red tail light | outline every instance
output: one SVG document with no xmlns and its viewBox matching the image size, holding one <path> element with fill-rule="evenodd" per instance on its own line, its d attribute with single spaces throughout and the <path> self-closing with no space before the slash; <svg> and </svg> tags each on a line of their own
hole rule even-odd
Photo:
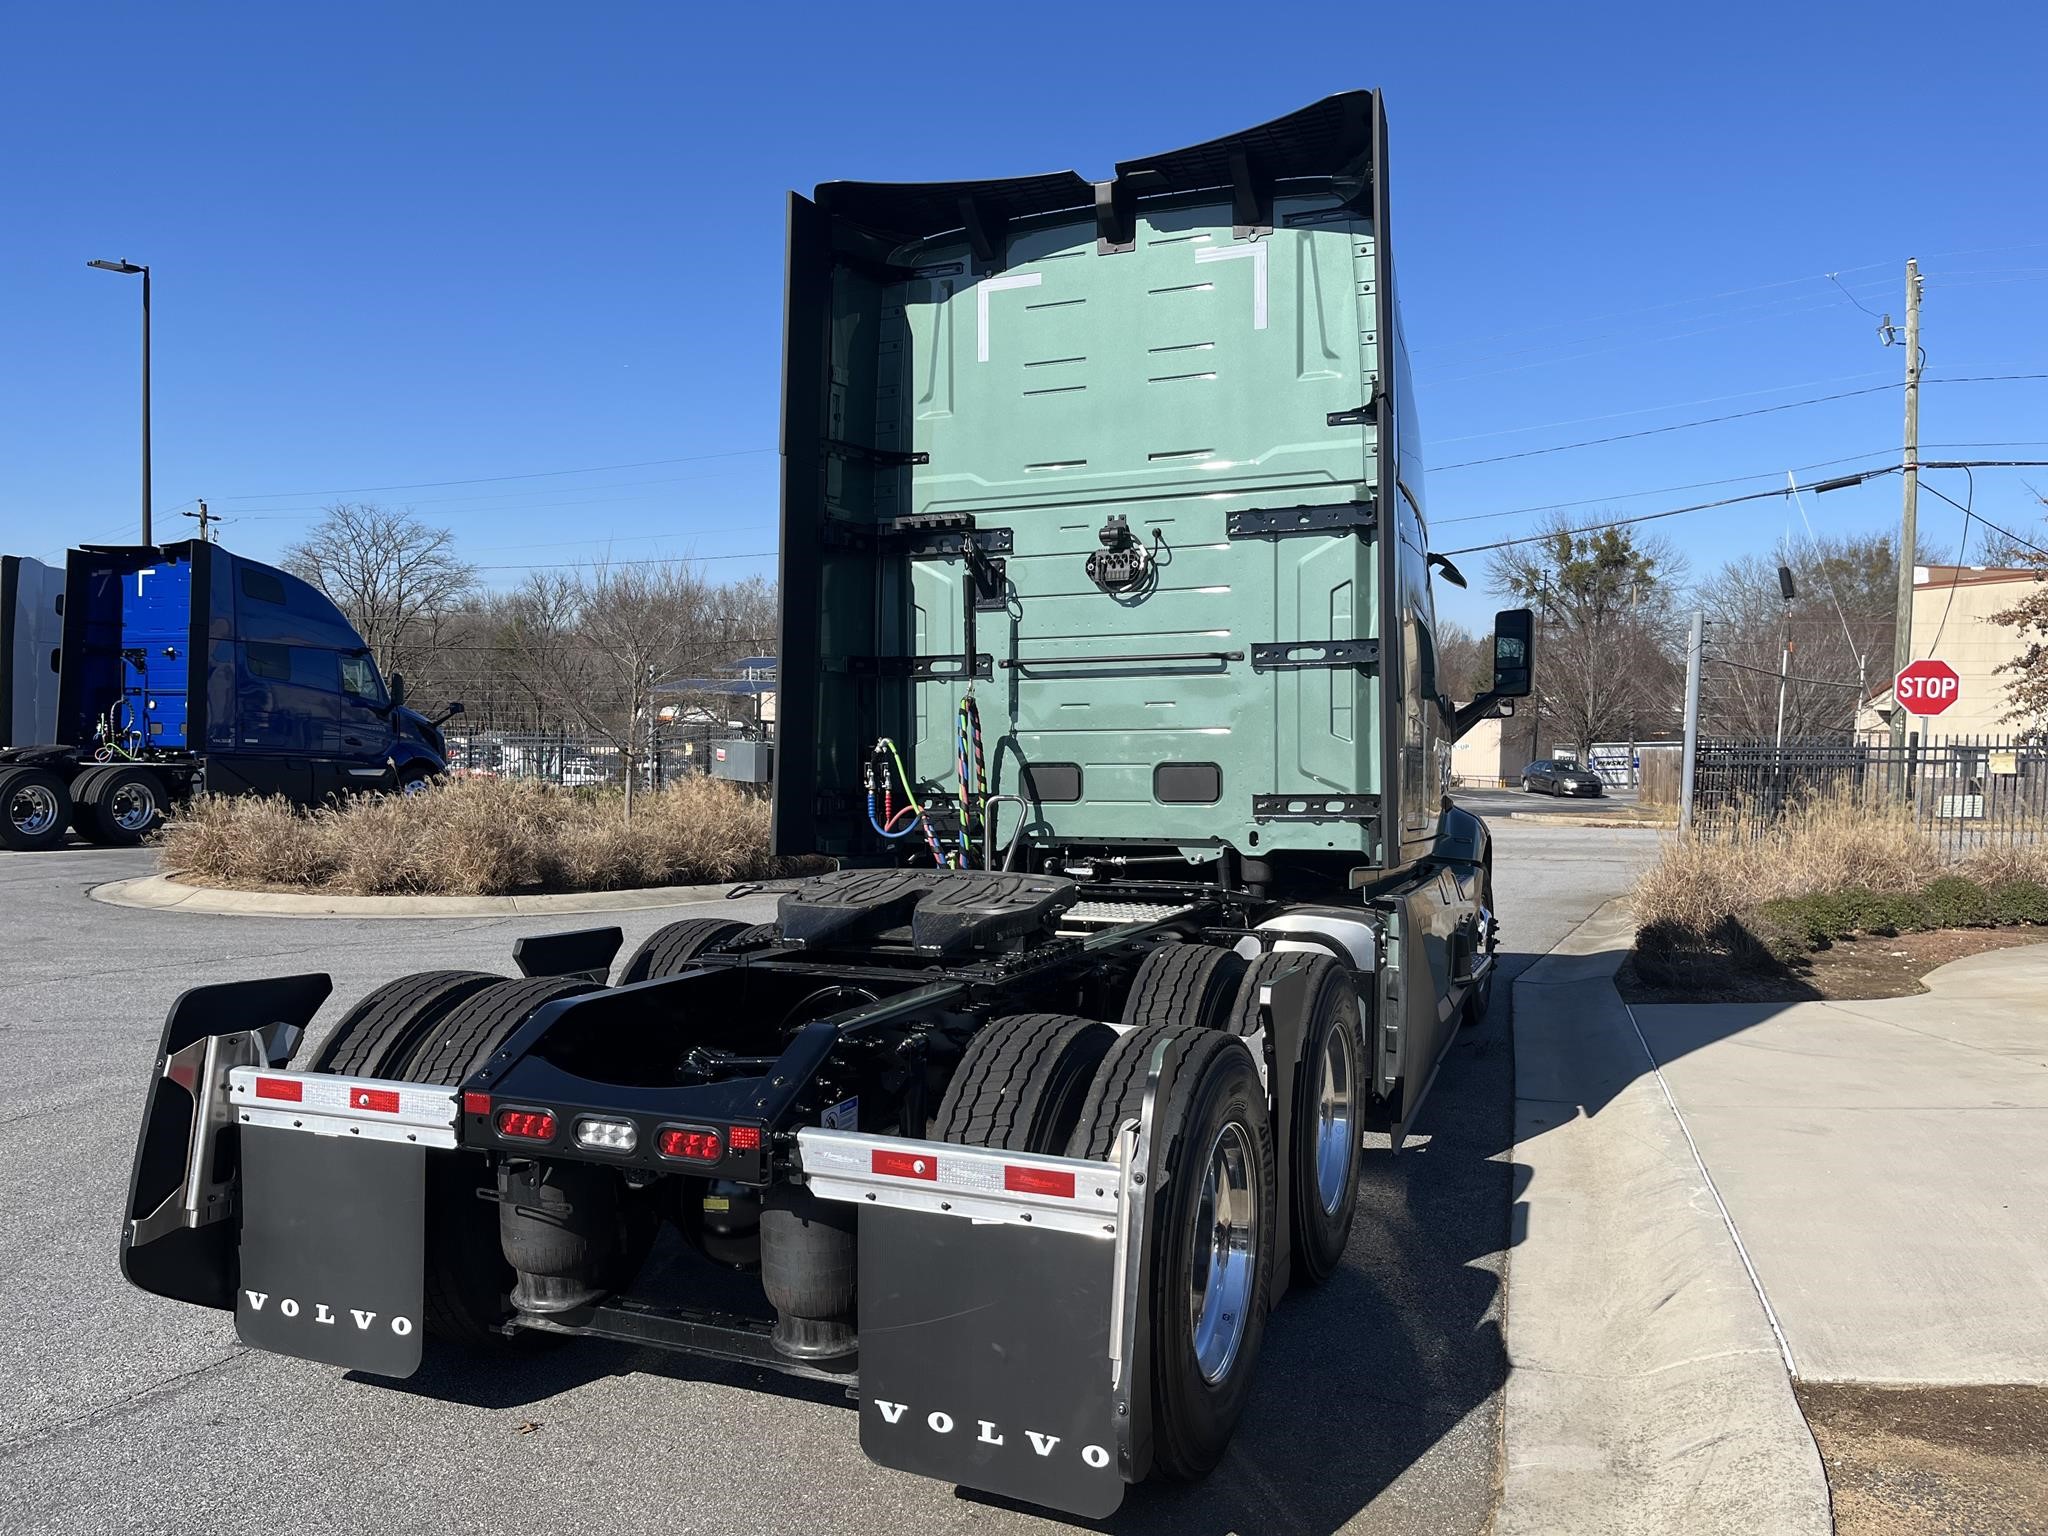
<svg viewBox="0 0 2048 1536">
<path fill-rule="evenodd" d="M 871 1164 L 872 1171 L 879 1175 L 936 1181 L 938 1173 L 937 1159 L 929 1154 L 876 1150 L 872 1153 Z"/>
<path fill-rule="evenodd" d="M 497 1131 L 503 1136 L 540 1142 L 550 1141 L 554 1138 L 556 1126 L 555 1118 L 550 1111 L 508 1108 L 499 1111 L 495 1122 Z"/>
<path fill-rule="evenodd" d="M 757 1151 L 761 1145 L 761 1129 L 753 1126 L 733 1126 L 728 1129 L 727 1144 L 733 1152 Z"/>
<path fill-rule="evenodd" d="M 1004 1171 L 1004 1186 L 1007 1191 L 1065 1198 L 1074 1198 L 1076 1191 L 1076 1182 L 1074 1173 L 1006 1165 Z"/>
<path fill-rule="evenodd" d="M 702 1162 L 717 1162 L 722 1155 L 721 1139 L 717 1131 L 688 1128 L 670 1128 L 660 1131 L 658 1146 L 662 1156 Z"/>
<path fill-rule="evenodd" d="M 255 1085 L 255 1094 L 257 1098 L 294 1102 L 303 1102 L 303 1084 L 296 1080 L 258 1076 Z"/>
<path fill-rule="evenodd" d="M 488 1092 L 472 1091 L 465 1091 L 462 1096 L 463 1114 L 488 1116 L 491 1111 L 491 1098 Z"/>
</svg>

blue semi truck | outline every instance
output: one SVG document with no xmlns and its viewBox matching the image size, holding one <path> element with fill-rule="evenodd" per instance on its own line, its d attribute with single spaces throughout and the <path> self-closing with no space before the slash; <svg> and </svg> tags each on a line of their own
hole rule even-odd
<svg viewBox="0 0 2048 1536">
<path fill-rule="evenodd" d="M 70 551 L 62 568 L 24 557 L 0 556 L 0 848 L 34 850 L 57 846 L 69 826 L 94 843 L 128 846 L 140 841 L 175 804 L 197 793 L 280 794 L 302 806 L 365 789 L 410 791 L 445 770 L 445 745 L 436 721 L 405 707 L 402 677 L 386 685 L 364 640 L 326 596 L 299 578 L 204 542 L 188 541 L 154 547 L 89 545 Z"/>
</svg>

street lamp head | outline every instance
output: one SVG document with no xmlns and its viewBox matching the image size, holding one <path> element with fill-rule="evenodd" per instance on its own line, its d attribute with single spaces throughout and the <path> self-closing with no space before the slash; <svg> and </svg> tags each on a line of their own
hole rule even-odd
<svg viewBox="0 0 2048 1536">
<path fill-rule="evenodd" d="M 138 274 L 148 270 L 143 266 L 123 261 L 90 260 L 88 266 L 95 268 L 123 274 Z"/>
</svg>

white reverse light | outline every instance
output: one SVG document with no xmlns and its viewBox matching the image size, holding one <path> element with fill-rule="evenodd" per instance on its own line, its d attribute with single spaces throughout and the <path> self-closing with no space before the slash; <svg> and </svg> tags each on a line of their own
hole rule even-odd
<svg viewBox="0 0 2048 1536">
<path fill-rule="evenodd" d="M 633 1124 L 625 1121 L 590 1117 L 583 1117 L 576 1123 L 575 1140 L 578 1146 L 587 1149 L 629 1153 L 637 1147 L 637 1130 Z"/>
</svg>

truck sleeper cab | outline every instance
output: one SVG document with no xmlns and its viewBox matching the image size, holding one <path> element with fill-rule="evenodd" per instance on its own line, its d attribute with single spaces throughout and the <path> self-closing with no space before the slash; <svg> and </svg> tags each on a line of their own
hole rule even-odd
<svg viewBox="0 0 2048 1536">
<path fill-rule="evenodd" d="M 323 974 L 197 988 L 171 1011 L 139 1139 L 121 1251 L 128 1279 L 157 1294 L 231 1311 L 251 1345 L 385 1375 L 409 1375 L 428 1335 L 489 1349 L 526 1331 L 625 1339 L 842 1383 L 859 1395 L 862 1448 L 881 1464 L 1099 1519 L 1145 1476 L 1200 1477 L 1219 1461 L 1248 1399 L 1269 1308 L 1342 1262 L 1368 1126 L 1404 1136 L 1459 1025 L 1485 1013 L 1497 941 L 1486 828 L 1443 796 L 1443 747 L 1529 683 L 1529 615 L 1497 621 L 1494 690 L 1456 708 L 1434 687 L 1428 552 L 1386 253 L 1385 129 L 1377 96 L 1356 91 L 1239 135 L 1131 163 L 1097 186 L 1068 175 L 934 186 L 829 185 L 792 202 L 786 365 L 781 737 L 773 802 L 778 850 L 832 854 L 834 872 L 779 883 L 773 923 L 692 917 L 658 930 L 615 970 L 616 928 L 521 940 L 515 977 L 458 970 L 397 978 L 306 1039 L 330 986 Z"/>
<path fill-rule="evenodd" d="M 397 789 L 420 784 L 446 767 L 439 728 L 389 695 L 368 648 L 331 601 L 303 580 L 198 540 L 158 546 L 89 546 L 69 552 L 62 576 L 34 561 L 9 556 L 0 572 L 0 726 L 0 846 L 26 850 L 56 846 L 68 823 L 96 843 L 138 842 L 179 801 L 196 792 L 279 794 L 302 806 L 365 788 Z"/>
</svg>

